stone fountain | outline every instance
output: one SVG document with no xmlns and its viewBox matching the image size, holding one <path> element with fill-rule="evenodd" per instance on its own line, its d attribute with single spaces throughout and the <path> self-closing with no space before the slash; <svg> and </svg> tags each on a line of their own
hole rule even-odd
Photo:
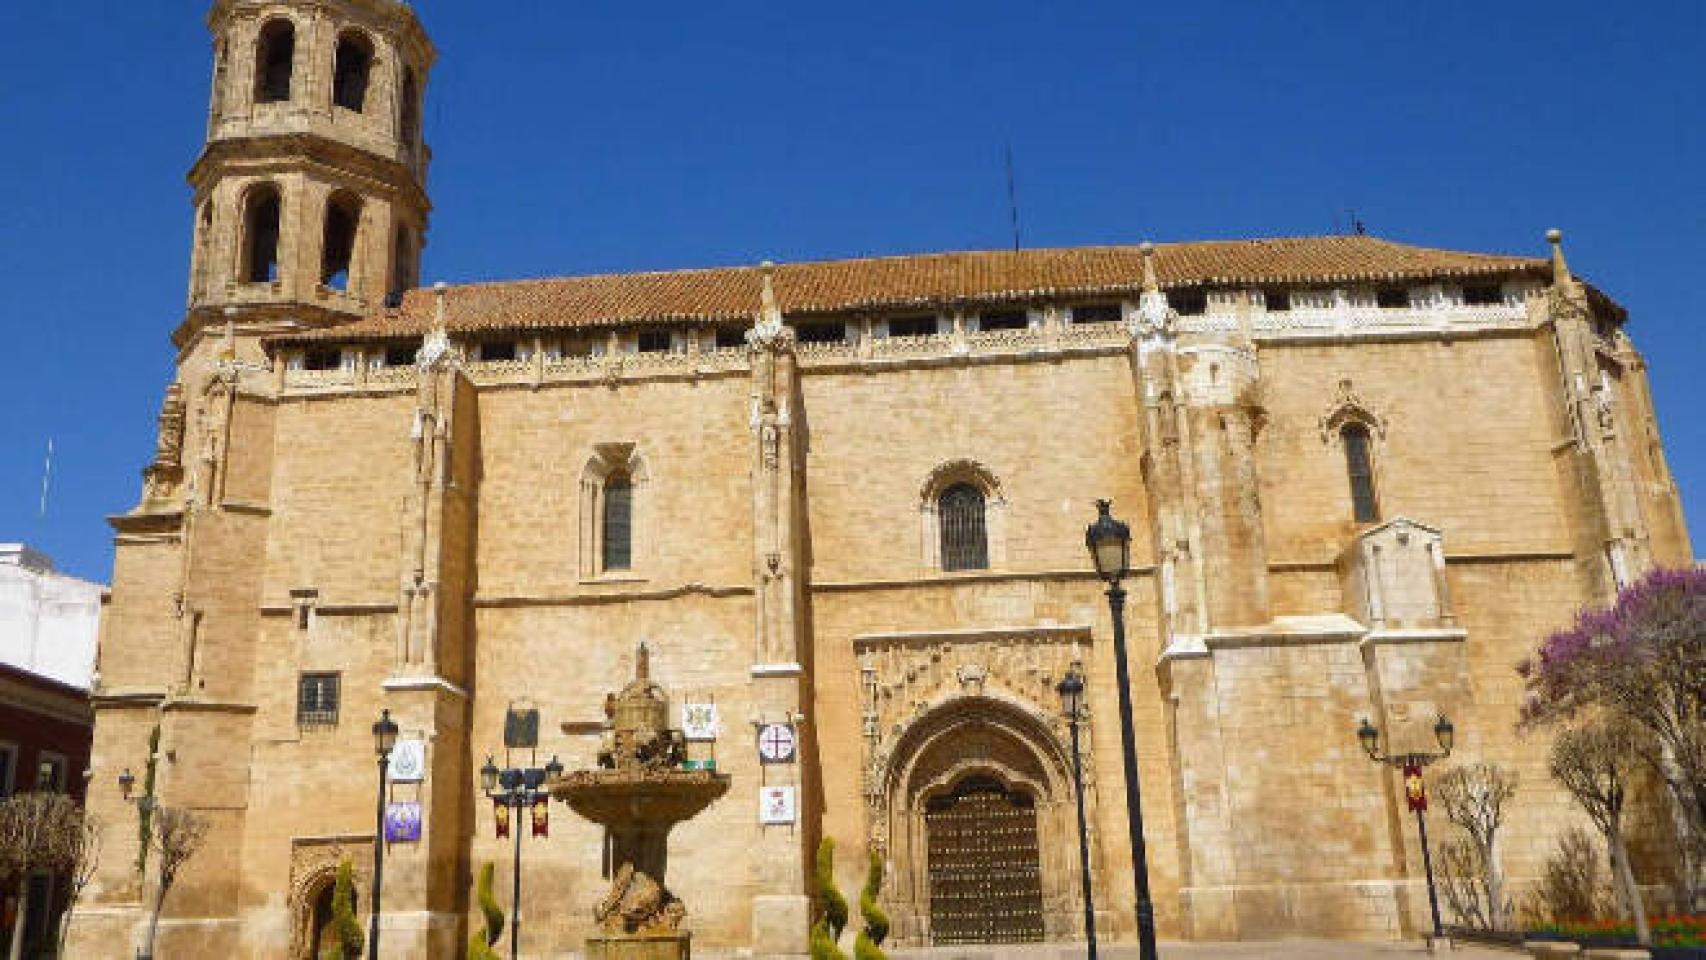
<svg viewBox="0 0 1706 960">
<path fill-rule="evenodd" d="M 669 699 L 664 690 L 650 679 L 649 652 L 643 642 L 636 653 L 636 677 L 620 693 L 606 696 L 606 727 L 596 769 L 574 771 L 556 780 L 550 791 L 579 815 L 607 828 L 613 885 L 593 910 L 603 933 L 587 940 L 586 960 L 689 960 L 691 935 L 683 927 L 687 908 L 665 886 L 668 835 L 673 825 L 693 818 L 728 790 L 729 778 L 713 771 L 681 769 L 687 750 L 682 731 L 669 727 Z"/>
</svg>

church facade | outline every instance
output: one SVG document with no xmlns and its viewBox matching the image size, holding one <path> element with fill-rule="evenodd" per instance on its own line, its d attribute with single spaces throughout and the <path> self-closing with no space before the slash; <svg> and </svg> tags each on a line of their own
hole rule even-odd
<svg viewBox="0 0 1706 960">
<path fill-rule="evenodd" d="M 383 801 L 420 815 L 418 835 L 384 845 L 383 955 L 461 957 L 481 864 L 499 863 L 497 899 L 511 911 L 510 855 L 478 776 L 488 754 L 503 762 L 506 712 L 539 711 L 539 748 L 512 761 L 594 766 L 606 694 L 633 676 L 639 643 L 677 712 L 698 707 L 690 755 L 732 777 L 727 795 L 673 833 L 669 875 L 701 954 L 779 956 L 805 953 L 813 851 L 832 838 L 841 889 L 858 890 L 870 852 L 884 861 L 893 946 L 1076 939 L 1083 927 L 1072 753 L 1056 685 L 1076 665 L 1088 681 L 1082 750 L 1093 890 L 1103 938 L 1136 935 L 1110 607 L 1082 539 L 1103 498 L 1134 530 L 1125 622 L 1149 869 L 1163 938 L 1404 937 L 1426 926 L 1421 854 L 1397 774 L 1366 759 L 1354 734 L 1366 716 L 1401 750 L 1430 748 L 1439 714 L 1456 723 L 1456 759 L 1503 763 L 1524 778 L 1503 861 L 1515 888 L 1534 882 L 1571 809 L 1547 784 L 1542 751 L 1514 731 L 1522 685 L 1512 666 L 1550 630 L 1654 564 L 1687 563 L 1691 549 L 1638 355 L 1618 304 L 1571 273 L 1555 233 L 1547 257 L 1446 252 L 1358 235 L 934 255 L 431 287 L 416 278 L 430 212 L 420 110 L 435 50 L 408 6 L 389 0 L 218 0 L 209 14 L 216 68 L 208 140 L 191 173 L 196 227 L 190 298 L 139 504 L 115 518 L 116 562 L 100 650 L 90 808 L 116 827 L 72 932 L 72 956 L 130 957 L 147 923 L 155 882 L 137 847 L 138 796 L 200 812 L 211 834 L 165 902 L 158 956 L 316 957 L 336 865 L 352 862 L 365 926 L 372 880 L 378 776 L 371 726 L 386 709 L 424 762 L 390 779 Z M 578 953 L 610 878 L 602 833 L 552 803 L 548 835 L 523 838 L 522 955 Z M 759 734 L 792 733 L 797 749 L 759 748 Z"/>
</svg>

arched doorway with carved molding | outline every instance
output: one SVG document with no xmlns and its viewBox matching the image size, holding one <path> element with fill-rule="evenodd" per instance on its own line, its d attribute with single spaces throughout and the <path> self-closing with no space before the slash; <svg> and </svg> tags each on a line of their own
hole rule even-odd
<svg viewBox="0 0 1706 960">
<path fill-rule="evenodd" d="M 955 695 L 918 712 L 873 760 L 867 785 L 873 842 L 885 855 L 892 876 L 885 899 L 892 918 L 897 947 L 1068 940 L 1082 935 L 1076 817 L 1068 751 L 1046 712 L 1023 700 L 980 689 L 978 693 Z"/>
</svg>

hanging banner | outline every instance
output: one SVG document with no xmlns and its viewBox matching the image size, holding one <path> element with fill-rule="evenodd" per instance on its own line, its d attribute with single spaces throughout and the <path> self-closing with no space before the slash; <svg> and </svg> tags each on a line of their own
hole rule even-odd
<svg viewBox="0 0 1706 960">
<path fill-rule="evenodd" d="M 511 826 L 510 822 L 511 816 L 510 808 L 500 800 L 494 799 L 494 813 L 496 828 L 496 837 L 501 838 L 506 838 L 510 836 Z"/>
<path fill-rule="evenodd" d="M 420 841 L 422 832 L 422 811 L 421 804 L 417 802 L 390 802 L 385 806 L 385 840 L 392 843 Z"/>
<path fill-rule="evenodd" d="M 1421 764 L 1408 763 L 1403 766 L 1403 773 L 1407 805 L 1410 812 L 1424 812 L 1427 808 L 1427 802 Z"/>
<path fill-rule="evenodd" d="M 764 825 L 782 825 L 793 824 L 796 820 L 796 801 L 795 788 L 791 786 L 767 786 L 760 789 L 760 823 Z"/>
<path fill-rule="evenodd" d="M 534 800 L 531 810 L 532 837 L 548 837 L 549 833 L 548 816 L 548 797 L 541 795 Z"/>
<path fill-rule="evenodd" d="M 682 709 L 682 729 L 685 739 L 692 742 L 701 742 L 716 741 L 718 732 L 718 713 L 716 703 L 684 703 Z"/>
<path fill-rule="evenodd" d="M 767 764 L 793 763 L 795 759 L 797 747 L 797 740 L 794 729 L 788 724 L 770 723 L 759 726 L 757 744 L 761 762 Z"/>
<path fill-rule="evenodd" d="M 397 740 L 390 754 L 388 765 L 388 776 L 392 783 L 411 783 L 420 782 L 425 779 L 425 742 L 417 739 Z"/>
</svg>

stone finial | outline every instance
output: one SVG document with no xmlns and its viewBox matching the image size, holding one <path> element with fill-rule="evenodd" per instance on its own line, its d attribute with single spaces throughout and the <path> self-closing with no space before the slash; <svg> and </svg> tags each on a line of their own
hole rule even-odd
<svg viewBox="0 0 1706 960">
<path fill-rule="evenodd" d="M 447 330 L 447 285 L 441 281 L 434 284 L 435 306 L 434 320 L 432 328 L 426 335 L 417 356 L 417 365 L 424 370 L 440 369 L 448 359 L 451 351 Z"/>
<path fill-rule="evenodd" d="M 636 654 L 636 680 L 645 681 L 650 680 L 650 663 L 649 646 L 642 640 L 638 646 Z"/>
<path fill-rule="evenodd" d="M 1573 280 L 1562 250 L 1562 231 L 1553 227 L 1546 232 L 1546 238 L 1551 247 L 1551 261 L 1554 285 L 1562 286 Z"/>
<path fill-rule="evenodd" d="M 1137 313 L 1128 320 L 1128 330 L 1135 339 L 1148 340 L 1158 337 L 1168 337 L 1172 331 L 1174 315 L 1168 304 L 1166 295 L 1160 290 L 1154 264 L 1154 245 L 1146 240 L 1139 248 L 1143 258 L 1143 272 L 1142 289 Z"/>
<path fill-rule="evenodd" d="M 1150 241 L 1145 241 L 1138 247 L 1143 258 L 1143 270 L 1142 289 L 1144 293 L 1157 292 L 1159 288 L 1154 265 L 1154 245 Z"/>
<path fill-rule="evenodd" d="M 749 341 L 756 346 L 771 344 L 781 337 L 784 331 L 783 315 L 777 301 L 774 285 L 775 263 L 765 260 L 760 266 L 762 281 L 759 310 L 755 318 L 753 330 L 749 334 Z"/>
</svg>

